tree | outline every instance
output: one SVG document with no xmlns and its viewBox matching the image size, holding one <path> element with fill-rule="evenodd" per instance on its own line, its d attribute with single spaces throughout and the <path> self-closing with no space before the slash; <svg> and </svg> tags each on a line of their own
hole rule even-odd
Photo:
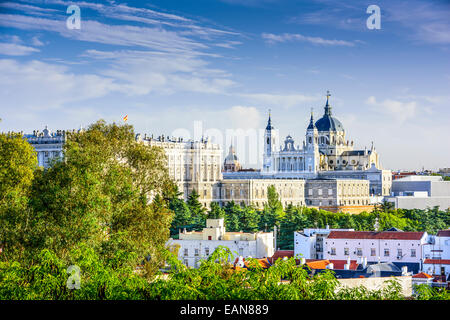
<svg viewBox="0 0 450 320">
<path fill-rule="evenodd" d="M 28 222 L 33 216 L 28 204 L 28 198 L 30 193 L 30 189 L 34 178 L 34 172 L 37 167 L 37 160 L 36 153 L 31 145 L 19 134 L 11 133 L 9 134 L 0 134 L 0 249 L 2 249 L 2 258 L 7 259 L 23 255 L 25 251 L 24 245 L 28 242 L 32 240 L 31 236 L 32 228 L 32 224 Z"/>
<path fill-rule="evenodd" d="M 0 201 L 4 200 L 7 195 L 16 192 L 25 192 L 31 185 L 37 164 L 37 157 L 33 147 L 26 141 L 22 135 L 14 133 L 5 134 L 1 132 L 0 137 Z"/>
<path fill-rule="evenodd" d="M 240 229 L 244 232 L 248 232 L 253 233 L 259 231 L 259 225 L 260 215 L 254 207 L 250 206 L 245 206 L 245 205 L 241 207 L 239 219 L 240 223 Z"/>
<path fill-rule="evenodd" d="M 107 124 L 103 121 L 97 121 L 85 131 L 68 134 L 64 149 L 64 161 L 54 163 L 48 170 L 36 172 L 28 200 L 32 212 L 27 219 L 16 220 L 14 226 L 17 232 L 21 231 L 20 226 L 27 225 L 30 231 L 26 239 L 18 241 L 13 245 L 25 247 L 28 258 L 32 260 L 42 249 L 48 249 L 64 260 L 69 259 L 69 252 L 76 249 L 83 243 L 100 253 L 104 260 L 114 259 L 115 252 L 135 252 L 134 260 L 127 261 L 132 265 L 136 265 L 146 256 L 151 255 L 153 265 L 160 263 L 158 256 L 169 236 L 169 228 L 172 218 L 172 214 L 165 199 L 159 196 L 163 190 L 173 188 L 167 171 L 165 154 L 161 148 L 145 146 L 135 141 L 133 128 L 128 125 Z"/>
<path fill-rule="evenodd" d="M 195 189 L 193 189 L 187 200 L 187 206 L 188 206 L 191 213 L 192 218 L 192 222 L 194 230 L 199 231 L 203 229 L 206 225 L 206 217 L 207 219 L 206 209 L 198 200 L 200 196 L 199 195 Z"/>
<path fill-rule="evenodd" d="M 224 209 L 225 211 L 225 222 L 226 230 L 232 232 L 236 232 L 241 231 L 240 217 L 242 208 L 238 205 L 233 202 L 235 201 L 231 201 L 226 204 L 226 205 Z"/>
<path fill-rule="evenodd" d="M 208 213 L 208 219 L 218 219 L 223 218 L 225 217 L 225 213 L 224 209 L 221 208 L 217 202 L 212 202 L 210 207 L 211 207 L 209 212 Z"/>
</svg>

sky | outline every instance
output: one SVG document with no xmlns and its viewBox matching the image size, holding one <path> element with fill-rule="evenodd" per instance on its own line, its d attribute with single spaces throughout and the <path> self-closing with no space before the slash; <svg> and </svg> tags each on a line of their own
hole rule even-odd
<svg viewBox="0 0 450 320">
<path fill-rule="evenodd" d="M 226 154 L 233 132 L 248 137 L 232 141 L 244 167 L 259 167 L 262 153 L 261 138 L 270 110 L 273 126 L 279 131 L 280 144 L 289 133 L 301 147 L 312 110 L 316 120 L 322 116 L 328 89 L 333 114 L 344 126 L 348 140 L 353 140 L 356 148 L 370 147 L 372 142 L 379 153 L 383 168 L 397 170 L 437 169 L 450 166 L 450 3 L 446 1 L 414 0 L 363 1 L 353 0 L 332 1 L 328 0 L 299 1 L 291 0 L 99 1 L 95 2 L 54 0 L 44 1 L 0 1 L 0 131 L 22 131 L 27 134 L 48 126 L 49 130 L 85 128 L 99 119 L 122 124 L 125 114 L 137 133 L 196 138 L 203 136 L 221 144 Z M 366 10 L 371 4 L 380 7 L 380 29 L 369 29 L 366 24 L 372 13 Z M 73 11 L 66 12 L 70 4 L 80 7 L 80 29 L 69 28 Z"/>
</svg>

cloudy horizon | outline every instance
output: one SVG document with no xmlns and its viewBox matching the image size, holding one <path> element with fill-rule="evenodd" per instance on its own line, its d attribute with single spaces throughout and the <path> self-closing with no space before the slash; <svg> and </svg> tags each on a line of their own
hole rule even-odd
<svg viewBox="0 0 450 320">
<path fill-rule="evenodd" d="M 270 108 L 273 124 L 280 131 L 280 143 L 288 133 L 295 139 L 295 144 L 301 146 L 312 109 L 317 120 L 323 113 L 326 91 L 330 90 L 333 115 L 343 123 L 348 140 L 354 140 L 356 148 L 370 148 L 372 141 L 380 154 L 382 167 L 397 170 L 439 169 L 450 166 L 450 149 L 445 141 L 450 134 L 450 61 L 450 5 L 444 1 L 376 1 L 381 10 L 381 30 L 371 30 L 366 27 L 368 1 L 272 1 L 199 0 L 192 3 L 158 0 L 145 5 L 137 1 L 122 2 L 112 1 L 98 2 L 53 0 L 0 2 L 0 99 L 0 131 L 21 131 L 28 133 L 48 127 L 53 130 L 85 127 L 101 118 L 109 122 L 122 122 L 125 114 L 137 132 L 158 135 L 186 131 L 193 132 L 195 123 L 202 122 L 203 128 L 223 132 L 239 129 L 260 132 L 265 126 Z M 67 8 L 74 3 L 82 12 L 80 30 L 67 28 Z M 245 167 L 258 167 L 258 163 L 241 153 L 260 153 L 259 147 L 236 146 Z M 227 141 L 223 141 L 224 154 L 228 151 Z"/>
</svg>

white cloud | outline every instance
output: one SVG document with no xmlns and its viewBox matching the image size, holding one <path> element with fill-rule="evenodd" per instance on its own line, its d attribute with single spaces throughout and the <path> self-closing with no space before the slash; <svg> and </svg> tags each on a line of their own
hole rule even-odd
<svg viewBox="0 0 450 320">
<path fill-rule="evenodd" d="M 234 106 L 227 110 L 226 109 L 226 114 L 228 117 L 231 127 L 243 129 L 248 129 L 252 128 L 256 129 L 260 129 L 261 121 L 261 116 L 258 109 L 254 107 L 248 106 Z"/>
<path fill-rule="evenodd" d="M 279 35 L 268 33 L 263 33 L 262 38 L 267 42 L 272 44 L 275 43 L 280 43 L 296 41 L 308 42 L 314 44 L 318 45 L 333 46 L 348 46 L 352 47 L 355 45 L 353 42 L 342 40 L 331 40 L 318 37 L 305 36 L 300 34 L 296 34 L 286 33 Z"/>
<path fill-rule="evenodd" d="M 68 103 L 101 97 L 119 88 L 110 79 L 91 74 L 77 75 L 69 72 L 66 67 L 35 61 L 23 63 L 8 59 L 2 59 L 0 62 L 0 95 L 2 98 L 2 108 L 18 111 L 19 110 L 43 110 L 53 108 L 59 108 Z"/>
<path fill-rule="evenodd" d="M 0 43 L 0 54 L 14 56 L 22 56 L 31 54 L 35 52 L 39 52 L 41 50 L 31 47 L 22 45 L 15 43 Z"/>
<path fill-rule="evenodd" d="M 402 124 L 407 119 L 415 117 L 418 109 L 417 103 L 416 101 L 404 102 L 396 100 L 388 99 L 381 102 L 377 102 L 375 96 L 370 96 L 366 101 L 367 104 L 373 107 L 373 109 L 377 111 L 388 115 L 393 117 Z"/>
</svg>

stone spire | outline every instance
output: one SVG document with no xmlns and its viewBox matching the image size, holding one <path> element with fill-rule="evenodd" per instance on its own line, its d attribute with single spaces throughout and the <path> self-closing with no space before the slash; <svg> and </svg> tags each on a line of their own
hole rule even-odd
<svg viewBox="0 0 450 320">
<path fill-rule="evenodd" d="M 316 128 L 314 122 L 313 114 L 313 110 L 311 107 L 311 114 L 310 121 L 309 125 L 307 129 L 310 130 L 310 129 L 314 129 Z"/>
<path fill-rule="evenodd" d="M 268 123 L 266 127 L 266 130 L 272 130 L 273 128 L 272 124 L 271 123 L 271 111 L 269 108 L 269 114 Z"/>
<path fill-rule="evenodd" d="M 326 94 L 327 99 L 325 109 L 325 115 L 331 116 L 332 115 L 331 110 L 331 106 L 329 104 L 329 98 L 331 95 L 328 89 L 327 92 L 327 96 Z"/>
</svg>

